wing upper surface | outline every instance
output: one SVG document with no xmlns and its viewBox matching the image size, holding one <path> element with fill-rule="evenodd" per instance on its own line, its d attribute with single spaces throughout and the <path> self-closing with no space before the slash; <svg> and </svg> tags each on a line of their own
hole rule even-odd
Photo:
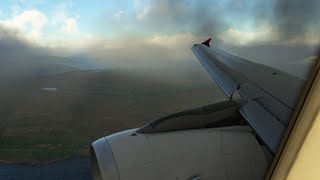
<svg viewBox="0 0 320 180">
<path fill-rule="evenodd" d="M 275 153 L 293 112 L 301 91 L 304 86 L 305 81 L 294 76 L 271 67 L 253 62 L 245 59 L 225 52 L 214 47 L 210 48 L 201 44 L 196 44 L 191 48 L 197 57 L 212 77 L 222 89 L 229 98 L 232 98 L 232 94 L 236 91 L 250 103 L 243 106 L 240 111 L 244 117 L 260 136 L 264 141 L 272 152 Z"/>
</svg>

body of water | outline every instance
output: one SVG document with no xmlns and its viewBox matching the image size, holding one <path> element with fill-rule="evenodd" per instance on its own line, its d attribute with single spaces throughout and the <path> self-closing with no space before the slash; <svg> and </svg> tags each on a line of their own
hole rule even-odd
<svg viewBox="0 0 320 180">
<path fill-rule="evenodd" d="M 67 159 L 50 162 L 51 163 L 33 165 L 23 164 L 0 164 L 0 179 L 3 180 L 44 180 L 52 179 L 53 180 L 91 180 L 92 178 L 90 171 L 90 161 L 89 157 L 75 157 Z"/>
<path fill-rule="evenodd" d="M 44 87 L 46 88 L 41 88 L 41 90 L 46 91 L 59 91 L 59 89 L 58 88 L 50 87 Z"/>
</svg>

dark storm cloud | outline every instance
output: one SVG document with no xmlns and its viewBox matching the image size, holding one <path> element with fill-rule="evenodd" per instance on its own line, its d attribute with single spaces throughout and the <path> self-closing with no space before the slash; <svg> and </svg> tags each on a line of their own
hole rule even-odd
<svg viewBox="0 0 320 180">
<path fill-rule="evenodd" d="M 278 41 L 286 41 L 299 38 L 300 37 L 305 37 L 310 29 L 320 29 L 320 13 L 319 9 L 320 5 L 320 1 L 316 0 L 305 1 L 299 0 L 281 0 L 259 1 L 251 4 L 246 0 L 230 0 L 229 3 L 228 8 L 230 12 L 238 12 L 239 16 L 249 10 L 252 14 L 251 19 L 258 28 L 262 23 L 267 22 L 272 26 L 274 31 L 277 35 Z"/>
<path fill-rule="evenodd" d="M 6 28 L 0 24 L 0 50 L 7 49 L 11 47 L 22 48 L 23 48 L 27 47 L 27 43 L 17 37 L 19 33 L 17 31 L 10 29 Z"/>
<path fill-rule="evenodd" d="M 63 51 L 60 50 L 56 50 L 51 48 L 43 47 L 39 45 L 34 42 L 28 41 L 25 37 L 20 31 L 10 28 L 7 27 L 0 24 L 0 62 L 7 61 L 26 61 L 26 59 L 31 60 L 37 58 L 35 57 L 44 56 L 51 56 L 60 55 L 58 54 Z"/>
<path fill-rule="evenodd" d="M 273 22 L 282 38 L 286 39 L 290 39 L 299 36 L 307 34 L 307 29 L 312 26 L 319 21 L 320 16 L 319 9 L 320 5 L 320 1 L 316 0 L 310 0 L 306 1 L 298 0 L 277 0 L 273 8 L 274 16 Z"/>
<path fill-rule="evenodd" d="M 23 38 L 22 37 L 19 31 L 12 29 L 6 27 L 0 24 L 0 52 L 1 56 L 0 60 L 3 60 L 8 58 L 8 57 L 12 58 L 15 57 L 24 56 L 27 52 L 28 54 L 37 52 L 42 52 L 39 47 Z"/>
<path fill-rule="evenodd" d="M 271 25 L 276 36 L 270 38 L 278 38 L 278 41 L 286 41 L 294 39 L 298 39 L 298 37 L 305 37 L 309 28 L 319 28 L 320 11 L 316 9 L 320 6 L 320 1 L 316 0 L 305 1 L 297 0 L 289 0 L 259 1 L 255 2 L 244 0 L 231 0 L 222 2 L 205 0 L 199 1 L 173 0 L 156 0 L 151 3 L 149 12 L 143 21 L 148 29 L 161 32 L 166 31 L 189 31 L 197 35 L 206 36 L 212 35 L 216 36 L 230 28 L 234 28 L 234 24 L 226 21 L 226 17 L 235 19 L 241 26 L 241 21 L 245 22 L 250 21 L 257 27 L 264 23 L 268 23 Z"/>
<path fill-rule="evenodd" d="M 196 1 L 196 3 L 183 0 L 157 0 L 152 2 L 149 12 L 144 21 L 146 23 L 147 27 L 153 30 L 168 31 L 168 30 L 189 31 L 191 26 L 191 31 L 197 35 L 211 35 L 219 33 L 227 29 L 228 26 L 222 21 L 219 12 L 218 8 L 208 1 Z"/>
<path fill-rule="evenodd" d="M 230 26 L 222 20 L 220 11 L 219 7 L 214 7 L 216 6 L 209 5 L 209 6 L 204 1 L 197 3 L 193 8 L 193 12 L 190 25 L 194 28 L 196 34 L 201 35 L 215 35 L 225 30 Z"/>
</svg>

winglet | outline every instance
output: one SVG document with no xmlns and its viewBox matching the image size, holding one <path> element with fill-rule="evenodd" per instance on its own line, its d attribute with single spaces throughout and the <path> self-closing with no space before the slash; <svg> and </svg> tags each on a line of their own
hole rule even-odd
<svg viewBox="0 0 320 180">
<path fill-rule="evenodd" d="M 203 42 L 202 44 L 207 45 L 205 46 L 210 47 L 210 42 L 212 38 L 209 38 L 209 39 Z"/>
</svg>

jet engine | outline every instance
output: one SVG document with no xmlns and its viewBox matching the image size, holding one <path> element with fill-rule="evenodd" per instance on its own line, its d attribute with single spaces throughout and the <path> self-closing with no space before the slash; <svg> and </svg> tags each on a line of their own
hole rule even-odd
<svg viewBox="0 0 320 180">
<path fill-rule="evenodd" d="M 227 101 L 203 107 L 170 115 L 152 122 L 141 128 L 128 130 L 104 137 L 92 143 L 91 148 L 92 174 L 94 179 L 111 180 L 130 180 L 134 179 L 141 180 L 160 180 L 169 179 L 180 180 L 213 179 L 263 179 L 268 166 L 265 152 L 257 140 L 251 128 L 245 124 L 238 110 L 239 106 L 239 102 L 229 100 Z"/>
</svg>

